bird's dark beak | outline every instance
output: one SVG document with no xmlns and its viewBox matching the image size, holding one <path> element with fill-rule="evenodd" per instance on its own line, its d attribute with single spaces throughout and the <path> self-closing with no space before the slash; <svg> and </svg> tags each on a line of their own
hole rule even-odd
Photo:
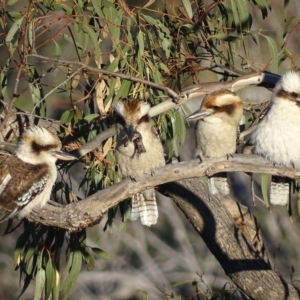
<svg viewBox="0 0 300 300">
<path fill-rule="evenodd" d="M 126 127 L 126 131 L 129 141 L 132 142 L 136 136 L 136 131 L 134 127 L 130 125 L 131 126 Z"/>
<path fill-rule="evenodd" d="M 186 118 L 187 121 L 198 120 L 202 119 L 208 116 L 212 115 L 213 111 L 209 110 L 201 111 L 202 110 L 198 110 L 196 111 L 192 114 Z"/>
<path fill-rule="evenodd" d="M 75 156 L 63 151 L 59 150 L 53 150 L 55 151 L 51 151 L 52 155 L 56 157 L 58 159 L 62 160 L 69 161 L 77 159 L 77 157 L 75 157 Z"/>
</svg>

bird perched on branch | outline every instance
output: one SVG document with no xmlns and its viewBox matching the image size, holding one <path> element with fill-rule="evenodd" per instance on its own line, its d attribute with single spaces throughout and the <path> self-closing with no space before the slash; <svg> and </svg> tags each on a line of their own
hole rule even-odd
<svg viewBox="0 0 300 300">
<path fill-rule="evenodd" d="M 150 105 L 136 99 L 117 102 L 114 107 L 116 114 L 117 140 L 116 153 L 116 159 L 120 167 L 123 177 L 129 177 L 132 179 L 147 173 L 153 173 L 154 169 L 165 165 L 164 152 L 161 142 L 155 130 L 151 125 L 148 113 L 150 109 Z M 156 224 L 158 217 L 158 212 L 155 193 L 155 189 L 148 189 L 132 196 L 131 220 L 136 220 L 139 216 L 142 224 L 148 226 Z"/>
<path fill-rule="evenodd" d="M 269 111 L 259 123 L 251 138 L 253 145 L 254 143 L 253 153 L 261 155 L 272 162 L 276 165 L 282 165 L 288 167 L 300 168 L 300 84 L 300 72 L 290 71 L 285 73 L 276 85 L 272 93 Z M 289 199 L 289 182 L 284 182 L 285 178 L 275 177 L 275 182 L 271 182 L 270 202 L 276 205 L 286 205 Z"/>
<path fill-rule="evenodd" d="M 20 218 L 26 217 L 34 208 L 43 207 L 50 198 L 51 191 L 57 177 L 57 171 L 55 163 L 57 159 L 66 160 L 73 160 L 77 158 L 65 152 L 61 151 L 61 142 L 57 136 L 44 128 L 36 126 L 32 126 L 24 132 L 18 144 L 14 155 L 11 156 L 0 164 L 0 222 L 16 216 Z"/>
<path fill-rule="evenodd" d="M 222 89 L 221 90 L 215 91 L 209 94 L 204 98 L 199 110 L 195 112 L 186 119 L 189 120 L 197 120 L 195 132 L 196 142 L 196 146 L 195 157 L 199 157 L 202 161 L 206 157 L 220 157 L 231 154 L 236 152 L 238 126 L 242 116 L 243 108 L 241 99 L 234 93 L 228 90 Z M 219 174 L 210 178 L 208 185 L 211 194 L 221 194 L 226 195 L 230 193 L 229 187 L 226 174 Z"/>
</svg>

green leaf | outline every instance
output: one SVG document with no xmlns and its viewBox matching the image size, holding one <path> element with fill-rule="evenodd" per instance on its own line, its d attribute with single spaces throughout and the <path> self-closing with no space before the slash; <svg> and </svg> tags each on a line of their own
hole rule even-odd
<svg viewBox="0 0 300 300">
<path fill-rule="evenodd" d="M 29 83 L 29 87 L 32 99 L 34 104 L 36 104 L 40 102 L 41 98 L 40 91 L 37 85 L 33 83 Z"/>
<path fill-rule="evenodd" d="M 239 12 L 240 22 L 242 23 L 246 23 L 246 22 L 249 18 L 248 1 L 246 0 L 235 0 L 237 4 L 238 14 Z"/>
<path fill-rule="evenodd" d="M 21 252 L 25 246 L 27 244 L 30 233 L 29 229 L 28 231 L 27 229 L 25 232 L 21 234 L 17 240 L 14 255 L 14 262 L 15 266 L 18 266 L 20 262 L 21 256 Z"/>
<path fill-rule="evenodd" d="M 76 249 L 69 255 L 73 254 L 72 257 L 72 262 L 70 267 L 68 276 L 64 282 L 61 285 L 60 289 L 65 291 L 63 300 L 69 299 L 68 298 L 72 289 L 76 283 L 77 279 L 78 276 L 81 269 L 82 263 L 82 255 L 80 250 L 78 249 Z"/>
<path fill-rule="evenodd" d="M 262 36 L 266 38 L 268 45 L 269 51 L 272 61 L 270 67 L 270 71 L 274 73 L 277 73 L 278 69 L 278 53 L 277 46 L 275 42 L 271 37 L 261 34 Z"/>
<path fill-rule="evenodd" d="M 184 121 L 181 115 L 178 113 L 177 119 L 177 123 L 176 127 L 179 128 L 178 133 L 179 141 L 180 145 L 183 145 L 185 141 L 186 137 L 186 126 Z"/>
<path fill-rule="evenodd" d="M 84 251 L 83 255 L 85 255 L 85 259 L 87 263 L 87 270 L 90 271 L 94 269 L 95 265 L 95 259 L 93 254 L 89 248 L 87 247 L 85 247 L 85 251 Z"/>
<path fill-rule="evenodd" d="M 20 298 L 26 290 L 30 283 L 32 279 L 31 275 L 26 275 L 25 277 L 24 284 L 20 293 L 16 300 L 19 300 Z"/>
<path fill-rule="evenodd" d="M 85 120 L 89 123 L 93 120 L 99 117 L 99 114 L 88 114 L 90 115 L 86 115 L 84 118 L 84 120 Z"/>
<path fill-rule="evenodd" d="M 117 92 L 115 96 L 115 99 L 118 99 L 127 97 L 129 93 L 130 89 L 132 85 L 132 81 L 127 80 L 123 80 L 121 86 Z"/>
<path fill-rule="evenodd" d="M 190 281 L 186 280 L 181 280 L 183 281 L 179 281 L 172 285 L 172 287 L 176 287 L 184 285 L 188 283 L 190 283 Z"/>
<path fill-rule="evenodd" d="M 45 294 L 45 299 L 48 300 L 50 296 L 51 292 L 55 284 L 56 275 L 55 272 L 55 268 L 54 268 L 52 263 L 51 256 L 49 256 L 46 266 L 46 277 Z"/>
<path fill-rule="evenodd" d="M 94 11 L 94 15 L 98 15 L 96 16 L 101 17 L 103 16 L 103 14 L 100 8 L 101 8 L 101 2 L 98 0 L 91 0 L 92 6 Z"/>
<path fill-rule="evenodd" d="M 61 47 L 58 45 L 59 44 L 54 41 L 55 45 L 55 51 L 54 52 L 55 58 L 59 59 L 61 56 Z"/>
<path fill-rule="evenodd" d="M 157 19 L 155 19 L 152 17 L 148 15 L 143 15 L 143 17 L 146 21 L 148 23 L 151 25 L 157 25 Z"/>
<path fill-rule="evenodd" d="M 192 9 L 191 2 L 190 0 L 182 0 L 182 3 L 184 7 L 184 9 L 186 12 L 189 18 L 192 19 L 193 15 L 193 13 Z"/>
<path fill-rule="evenodd" d="M 96 247 L 92 247 L 91 250 L 97 255 L 103 258 L 110 258 L 112 256 L 109 252 L 105 251 L 102 249 Z"/>
<path fill-rule="evenodd" d="M 34 276 L 37 269 L 37 256 L 36 254 L 32 256 L 29 260 L 26 265 L 26 273 L 29 274 L 32 278 L 36 277 Z"/>
<path fill-rule="evenodd" d="M 140 30 L 137 37 L 138 45 L 138 50 L 140 57 L 142 57 L 144 50 L 144 35 L 142 31 Z"/>
<path fill-rule="evenodd" d="M 33 26 L 33 22 L 30 22 L 28 28 L 28 42 L 31 47 L 32 47 L 34 42 L 33 39 L 33 29 L 34 31 Z"/>
<path fill-rule="evenodd" d="M 8 6 L 11 6 L 17 3 L 19 1 L 17 0 L 9 0 L 7 3 Z"/>
<path fill-rule="evenodd" d="M 285 23 L 286 23 L 283 30 L 283 38 L 284 38 L 290 29 L 290 27 L 292 23 L 295 18 L 295 16 L 292 16 L 288 18 Z"/>
<path fill-rule="evenodd" d="M 52 291 L 52 300 L 59 300 L 59 296 L 60 286 L 59 275 L 60 277 L 58 270 L 55 269 L 55 280 Z"/>
<path fill-rule="evenodd" d="M 45 274 L 45 270 L 41 268 L 42 269 L 39 269 L 36 275 L 35 286 L 34 299 L 32 300 L 38 300 L 43 299 L 42 295 L 44 290 L 45 284 L 45 278 L 46 278 Z"/>
<path fill-rule="evenodd" d="M 90 41 L 94 47 L 95 55 L 96 56 L 95 59 L 97 61 L 99 61 L 101 53 L 100 54 L 100 49 L 98 41 L 98 32 L 96 32 L 93 30 L 87 25 L 85 26 L 83 26 L 83 30 L 89 37 Z"/>
<path fill-rule="evenodd" d="M 261 177 L 261 186 L 263 199 L 267 208 L 271 207 L 270 206 L 269 204 L 268 191 L 269 185 L 271 181 L 272 176 L 268 174 L 262 174 Z"/>
<path fill-rule="evenodd" d="M 66 110 L 62 115 L 60 121 L 61 125 L 62 124 L 70 123 L 74 117 L 74 111 Z"/>
<path fill-rule="evenodd" d="M 256 0 L 252 2 L 255 4 L 257 4 L 258 8 L 260 9 L 262 13 L 262 17 L 263 19 L 267 17 L 268 15 L 268 7 L 265 3 L 264 0 Z"/>
<path fill-rule="evenodd" d="M 5 40 L 8 43 L 10 43 L 14 37 L 14 36 L 16 33 L 20 28 L 23 21 L 24 17 L 21 17 L 21 18 L 14 22 L 14 23 L 10 29 Z"/>
<path fill-rule="evenodd" d="M 35 252 L 36 248 L 37 245 L 33 243 L 30 243 L 29 247 L 27 248 L 26 246 L 26 253 L 25 250 L 23 254 L 24 258 L 24 262 L 28 262 L 29 258 L 30 260 L 32 256 Z"/>
</svg>

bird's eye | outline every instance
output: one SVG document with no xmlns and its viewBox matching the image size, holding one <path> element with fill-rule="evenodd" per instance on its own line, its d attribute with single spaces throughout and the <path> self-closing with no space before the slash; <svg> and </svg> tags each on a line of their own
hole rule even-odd
<svg viewBox="0 0 300 300">
<path fill-rule="evenodd" d="M 292 92 L 291 95 L 293 98 L 297 98 L 298 96 L 299 95 L 295 92 Z"/>
<path fill-rule="evenodd" d="M 51 149 L 51 145 L 45 145 L 44 148 L 46 150 L 50 150 Z"/>
</svg>

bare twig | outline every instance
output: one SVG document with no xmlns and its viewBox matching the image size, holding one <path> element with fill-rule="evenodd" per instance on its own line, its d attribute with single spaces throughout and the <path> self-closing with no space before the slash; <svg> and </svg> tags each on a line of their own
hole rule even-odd
<svg viewBox="0 0 300 300">
<path fill-rule="evenodd" d="M 28 57 L 34 57 L 39 58 L 46 61 L 51 61 L 64 65 L 77 65 L 85 69 L 98 74 L 103 74 L 108 75 L 114 77 L 118 77 L 123 79 L 141 83 L 145 85 L 150 86 L 157 89 L 162 90 L 165 92 L 174 99 L 176 100 L 180 98 L 180 95 L 179 95 L 171 89 L 167 87 L 158 84 L 145 80 L 132 76 L 116 72 L 108 71 L 103 69 L 92 67 L 88 65 L 81 62 L 71 61 L 61 60 L 40 55 L 36 54 L 28 54 Z"/>
<path fill-rule="evenodd" d="M 31 113 L 33 114 L 36 108 L 50 95 L 56 90 L 67 82 L 77 74 L 84 68 L 82 67 L 81 67 L 78 69 L 70 75 L 67 77 L 68 78 L 56 86 L 50 91 L 37 103 L 35 105 L 33 108 Z"/>
</svg>

